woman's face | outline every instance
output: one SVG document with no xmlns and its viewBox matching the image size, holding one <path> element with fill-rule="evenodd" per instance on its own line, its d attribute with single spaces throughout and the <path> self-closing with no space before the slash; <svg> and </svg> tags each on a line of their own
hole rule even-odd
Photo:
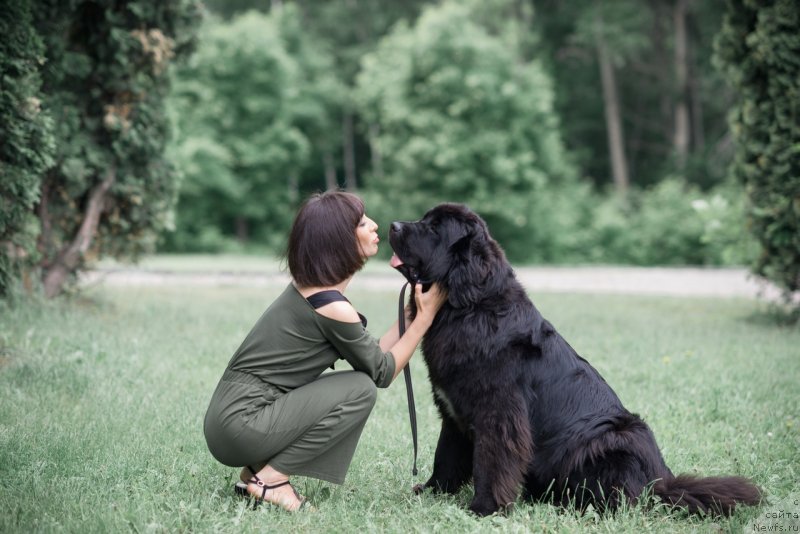
<svg viewBox="0 0 800 534">
<path fill-rule="evenodd" d="M 378 226 L 375 222 L 365 215 L 364 215 L 358 225 L 356 231 L 357 239 L 363 256 L 366 258 L 373 256 L 377 253 L 378 249 L 379 238 L 377 232 Z"/>
</svg>

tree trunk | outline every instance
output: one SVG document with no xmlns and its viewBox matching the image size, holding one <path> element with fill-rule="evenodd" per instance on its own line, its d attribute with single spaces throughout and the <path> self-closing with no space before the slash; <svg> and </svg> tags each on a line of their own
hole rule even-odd
<svg viewBox="0 0 800 534">
<path fill-rule="evenodd" d="M 335 190 L 337 187 L 336 170 L 332 154 L 326 149 L 323 154 L 323 161 L 326 191 Z"/>
<path fill-rule="evenodd" d="M 613 180 L 617 193 L 623 198 L 627 197 L 629 183 L 627 163 L 625 156 L 623 128 L 621 117 L 620 106 L 615 74 L 603 33 L 602 20 L 599 16 L 596 23 L 595 41 L 600 69 L 610 156 Z"/>
<path fill-rule="evenodd" d="M 670 39 L 672 7 L 662 0 L 650 0 L 650 8 L 654 16 L 652 31 L 653 56 L 649 59 L 653 63 L 652 67 L 656 77 L 656 82 L 663 88 L 670 87 L 674 80 L 673 65 L 674 51 L 669 50 L 668 43 Z M 673 138 L 674 132 L 673 104 L 674 98 L 672 92 L 667 90 L 660 90 L 658 99 L 660 123 L 655 130 L 662 134 L 667 151 L 672 151 L 674 142 Z"/>
<path fill-rule="evenodd" d="M 674 127 L 673 144 L 677 163 L 680 169 L 684 169 L 689 152 L 690 134 L 690 127 L 688 97 L 688 41 L 686 23 L 686 18 L 688 6 L 688 0 L 675 0 L 673 12 L 674 32 L 674 50 L 675 54 L 674 61 L 676 96 L 674 112 Z"/>
<path fill-rule="evenodd" d="M 705 141 L 704 118 L 702 99 L 701 79 L 702 75 L 694 66 L 694 62 L 690 59 L 688 63 L 689 67 L 688 73 L 689 77 L 688 82 L 689 99 L 691 108 L 690 121 L 691 119 L 691 144 L 694 151 L 699 152 L 705 148 Z M 689 41 L 689 48 L 692 49 L 692 43 L 696 41 L 695 32 L 691 32 L 688 37 Z"/>
<path fill-rule="evenodd" d="M 237 240 L 243 243 L 247 241 L 249 237 L 249 226 L 248 222 L 246 218 L 240 215 L 235 217 L 235 228 L 236 236 Z"/>
<path fill-rule="evenodd" d="M 46 297 L 51 298 L 61 293 L 68 277 L 77 270 L 81 263 L 83 256 L 90 246 L 97 230 L 107 194 L 116 179 L 116 169 L 110 169 L 100 184 L 96 185 L 91 191 L 82 222 L 78 231 L 70 244 L 61 250 L 54 261 L 43 272 L 43 284 Z M 49 220 L 43 222 L 43 226 L 50 224 Z"/>
<path fill-rule="evenodd" d="M 288 197 L 291 204 L 295 204 L 299 201 L 300 195 L 299 177 L 296 171 L 289 174 L 288 183 Z"/>
<path fill-rule="evenodd" d="M 382 153 L 380 149 L 380 145 L 378 140 L 380 133 L 380 127 L 376 122 L 369 125 L 369 141 L 371 156 L 372 171 L 376 177 L 382 177 L 384 173 L 383 166 Z"/>
<path fill-rule="evenodd" d="M 51 217 L 49 212 L 50 178 L 48 172 L 42 181 L 39 203 L 36 209 L 38 219 L 39 219 L 41 229 L 37 241 L 37 249 L 43 259 L 40 265 L 45 269 L 49 268 L 48 257 L 48 251 L 50 250 L 52 241 L 52 226 Z"/>
<path fill-rule="evenodd" d="M 353 113 L 348 110 L 344 112 L 342 124 L 343 148 L 343 156 L 345 179 L 345 188 L 350 191 L 355 191 L 357 187 L 354 140 L 354 134 Z"/>
</svg>

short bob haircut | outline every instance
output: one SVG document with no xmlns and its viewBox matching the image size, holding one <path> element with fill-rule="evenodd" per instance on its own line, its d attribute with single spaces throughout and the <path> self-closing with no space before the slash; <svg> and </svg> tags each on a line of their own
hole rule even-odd
<svg viewBox="0 0 800 534">
<path fill-rule="evenodd" d="M 306 200 L 297 213 L 289 235 L 286 253 L 286 257 L 290 273 L 296 284 L 302 287 L 330 286 L 342 282 L 363 267 L 366 258 L 362 253 L 356 234 L 357 227 L 365 213 L 363 200 L 353 194 L 341 191 L 329 191 L 312 195 Z"/>
</svg>

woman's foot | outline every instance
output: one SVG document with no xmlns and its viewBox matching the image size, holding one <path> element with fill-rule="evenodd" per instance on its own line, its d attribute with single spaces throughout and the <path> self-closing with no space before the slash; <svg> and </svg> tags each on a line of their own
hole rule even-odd
<svg viewBox="0 0 800 534">
<path fill-rule="evenodd" d="M 254 474 L 257 475 L 260 470 L 264 469 L 265 466 L 259 465 L 255 465 L 251 466 L 244 466 L 240 472 L 240 481 L 246 484 L 250 481 Z M 255 473 L 252 469 L 256 469 Z"/>
<path fill-rule="evenodd" d="M 247 488 L 248 493 L 255 498 L 262 501 L 276 505 L 287 511 L 292 512 L 297 511 L 303 504 L 305 500 L 300 497 L 291 485 L 288 478 L 281 480 L 263 481 L 263 486 L 255 482 L 249 482 Z"/>
<path fill-rule="evenodd" d="M 304 505 L 305 499 L 299 495 L 289 483 L 289 477 L 268 465 L 263 465 L 256 473 L 251 465 L 243 468 L 240 474 L 240 479 L 247 484 L 247 493 L 259 500 L 274 504 L 290 512 L 296 511 Z"/>
</svg>

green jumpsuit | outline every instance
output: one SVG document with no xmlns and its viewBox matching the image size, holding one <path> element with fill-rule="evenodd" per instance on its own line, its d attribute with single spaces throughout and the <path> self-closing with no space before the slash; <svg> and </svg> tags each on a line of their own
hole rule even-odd
<svg viewBox="0 0 800 534">
<path fill-rule="evenodd" d="M 361 323 L 347 323 L 324 317 L 290 284 L 262 315 L 231 359 L 212 397 L 204 420 L 204 431 L 208 447 L 213 456 L 223 464 L 236 467 L 265 462 L 284 474 L 308 476 L 339 484 L 343 482 L 361 433 L 376 399 L 376 387 L 388 387 L 396 371 L 392 353 L 383 351 Z M 342 357 L 356 370 L 321 374 Z"/>
</svg>

